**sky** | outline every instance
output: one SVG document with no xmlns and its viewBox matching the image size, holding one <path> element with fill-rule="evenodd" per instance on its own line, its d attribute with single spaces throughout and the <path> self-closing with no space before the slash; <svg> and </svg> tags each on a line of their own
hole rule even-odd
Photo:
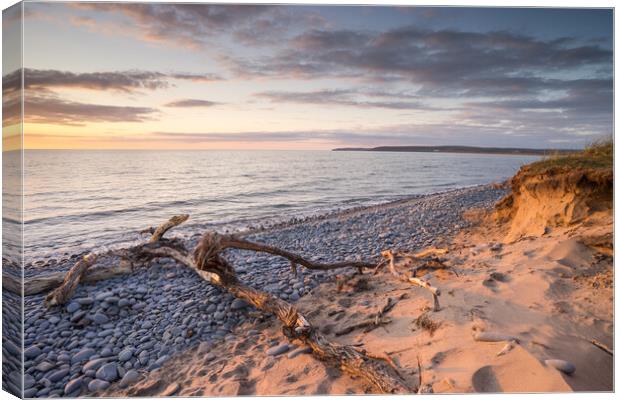
<svg viewBox="0 0 620 400">
<path fill-rule="evenodd" d="M 460 145 L 543 148 L 578 148 L 613 133 L 613 12 L 608 9 L 480 8 L 355 6 L 298 6 L 129 3 L 46 3 L 28 2 L 24 4 L 24 144 L 26 148 L 119 149 L 322 149 L 392 145 Z M 21 71 L 10 59 L 3 63 L 4 130 L 19 127 L 14 93 L 18 93 Z M 3 14 L 3 32 L 19 32 L 19 14 Z"/>
</svg>

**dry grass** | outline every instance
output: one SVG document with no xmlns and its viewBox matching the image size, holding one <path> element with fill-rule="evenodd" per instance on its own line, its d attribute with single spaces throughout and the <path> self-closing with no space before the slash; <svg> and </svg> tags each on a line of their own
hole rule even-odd
<svg viewBox="0 0 620 400">
<path fill-rule="evenodd" d="M 433 336 L 434 332 L 441 326 L 441 323 L 434 321 L 429 317 L 427 311 L 414 320 L 414 324 L 419 328 L 423 329 L 429 332 L 430 336 Z"/>
<path fill-rule="evenodd" d="M 588 146 L 582 151 L 564 155 L 556 154 L 546 157 L 542 160 L 531 164 L 527 166 L 528 172 L 537 174 L 547 172 L 553 170 L 567 170 L 586 169 L 601 170 L 613 168 L 613 140 L 611 138 L 597 141 Z"/>
</svg>

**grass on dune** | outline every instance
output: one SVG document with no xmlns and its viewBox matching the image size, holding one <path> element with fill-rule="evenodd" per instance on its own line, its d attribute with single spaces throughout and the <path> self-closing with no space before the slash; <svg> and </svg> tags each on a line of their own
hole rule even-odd
<svg viewBox="0 0 620 400">
<path fill-rule="evenodd" d="M 605 170 L 613 168 L 613 143 L 612 139 L 605 139 L 591 144 L 581 151 L 573 153 L 560 155 L 556 154 L 548 156 L 541 160 L 528 165 L 528 172 L 538 174 L 553 170 Z"/>
</svg>

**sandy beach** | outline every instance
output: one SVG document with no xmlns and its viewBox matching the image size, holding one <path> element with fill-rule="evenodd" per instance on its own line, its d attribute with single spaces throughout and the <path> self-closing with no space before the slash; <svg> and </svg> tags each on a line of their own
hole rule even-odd
<svg viewBox="0 0 620 400">
<path fill-rule="evenodd" d="M 429 281 L 442 289 L 440 311 L 432 312 L 432 300 L 425 289 L 404 283 L 387 274 L 348 277 L 344 288 L 337 282 L 326 282 L 313 289 L 296 304 L 333 341 L 364 347 L 370 354 L 389 356 L 412 386 L 421 383 L 421 393 L 612 391 L 613 387 L 613 356 L 607 351 L 613 344 L 613 278 L 611 258 L 586 240 L 609 238 L 613 224 L 608 215 L 599 215 L 578 227 L 556 229 L 542 237 L 526 237 L 515 242 L 503 243 L 503 232 L 486 230 L 479 226 L 462 231 L 448 242 L 447 262 L 455 271 L 435 271 Z M 129 388 L 115 385 L 101 395 L 128 396 L 200 396 L 354 394 L 377 393 L 368 383 L 351 377 L 316 360 L 302 344 L 289 344 L 272 317 L 260 322 L 245 323 L 224 341 L 210 345 L 204 344 L 175 356 L 164 366 Z M 385 304 L 389 298 L 398 300 L 389 315 L 390 323 L 366 333 L 361 329 L 342 335 L 344 329 L 362 321 Z"/>
<path fill-rule="evenodd" d="M 378 266 L 369 271 L 352 268 L 317 270 L 298 267 L 296 273 L 285 258 L 234 249 L 224 251 L 240 282 L 294 305 L 328 342 L 351 347 L 371 358 L 387 362 L 404 386 L 421 393 L 613 391 L 613 219 L 611 211 L 609 173 L 576 172 L 542 175 L 524 169 L 507 183 L 477 186 L 337 213 L 244 234 L 244 239 L 288 250 L 317 262 L 364 261 Z M 305 341 L 287 338 L 279 320 L 201 278 L 196 272 L 169 257 L 159 257 L 115 278 L 94 282 L 82 282 L 64 306 L 45 308 L 45 293 L 25 297 L 25 341 L 26 397 L 69 396 L 201 396 L 339 394 L 380 393 L 377 386 L 317 356 Z M 70 259 L 61 262 L 48 260 L 42 274 L 67 271 L 73 263 Z M 198 232 L 182 245 L 194 248 L 202 238 Z M 36 277 L 36 269 L 25 274 Z M 4 290 L 5 301 L 12 295 Z"/>
</svg>

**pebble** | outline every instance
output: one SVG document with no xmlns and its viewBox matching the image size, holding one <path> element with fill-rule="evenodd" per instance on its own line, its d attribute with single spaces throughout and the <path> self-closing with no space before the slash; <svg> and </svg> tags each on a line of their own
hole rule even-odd
<svg viewBox="0 0 620 400">
<path fill-rule="evenodd" d="M 50 382 L 54 383 L 62 379 L 68 375 L 70 371 L 69 368 L 65 368 L 67 369 L 62 369 L 51 374 L 52 375 L 47 376 L 47 378 Z"/>
<path fill-rule="evenodd" d="M 72 313 L 73 313 L 81 308 L 80 304 L 76 302 L 70 302 L 67 306 L 66 308 L 67 312 Z"/>
<path fill-rule="evenodd" d="M 140 379 L 140 375 L 137 371 L 132 369 L 133 370 L 128 370 L 124 375 L 119 384 L 120 387 L 123 388 L 135 383 Z"/>
<path fill-rule="evenodd" d="M 110 382 L 116 380 L 118 377 L 117 362 L 112 362 L 103 365 L 97 370 L 96 374 L 96 378 Z"/>
<path fill-rule="evenodd" d="M 569 375 L 572 375 L 576 370 L 576 366 L 572 363 L 568 361 L 559 359 L 549 359 L 544 361 L 546 365 L 550 366 L 557 369 L 558 370 Z"/>
<path fill-rule="evenodd" d="M 36 382 L 34 378 L 29 374 L 25 374 L 24 377 L 24 389 L 28 389 L 34 386 Z"/>
<path fill-rule="evenodd" d="M 148 329 L 152 328 L 153 325 L 152 324 L 150 321 L 146 321 L 141 325 L 141 329 Z"/>
<path fill-rule="evenodd" d="M 123 298 L 118 301 L 118 307 L 122 308 L 127 306 L 130 305 L 130 301 L 127 299 Z"/>
<path fill-rule="evenodd" d="M 173 395 L 178 391 L 180 387 L 179 383 L 175 382 L 174 382 L 170 384 L 162 391 L 163 392 L 159 395 L 163 397 L 168 397 Z"/>
<path fill-rule="evenodd" d="M 298 349 L 297 349 L 289 353 L 287 357 L 290 359 L 294 358 L 301 354 L 310 354 L 312 353 L 312 349 L 309 347 L 303 347 Z"/>
<path fill-rule="evenodd" d="M 129 360 L 132 358 L 134 350 L 131 348 L 129 348 L 122 351 L 118 354 L 118 358 L 120 362 L 124 362 Z"/>
<path fill-rule="evenodd" d="M 231 307 L 231 309 L 234 310 L 239 310 L 245 308 L 249 305 L 245 300 L 241 299 L 236 299 L 232 302 Z"/>
<path fill-rule="evenodd" d="M 80 389 L 82 385 L 83 379 L 82 377 L 79 377 L 69 381 L 65 386 L 64 388 L 64 392 L 65 394 L 69 394 Z"/>
<path fill-rule="evenodd" d="M 46 361 L 43 361 L 37 365 L 36 369 L 41 372 L 46 372 L 54 368 L 54 365 Z"/>
<path fill-rule="evenodd" d="M 40 348 L 37 346 L 35 345 L 28 348 L 24 351 L 24 357 L 27 359 L 32 359 L 38 357 L 42 352 Z"/>
<path fill-rule="evenodd" d="M 266 354 L 269 356 L 275 356 L 283 354 L 289 351 L 289 345 L 285 343 L 280 345 L 271 348 L 267 350 Z"/>
<path fill-rule="evenodd" d="M 113 293 L 109 292 L 101 292 L 95 296 L 95 300 L 98 301 L 105 301 L 106 298 L 109 297 L 113 296 Z"/>
<path fill-rule="evenodd" d="M 95 314 L 91 316 L 91 320 L 95 323 L 101 325 L 105 324 L 109 322 L 109 318 L 104 314 L 100 313 L 95 313 Z"/>
<path fill-rule="evenodd" d="M 110 383 L 104 380 L 97 379 L 93 379 L 88 385 L 89 392 L 90 391 L 94 391 L 103 390 L 107 389 L 110 385 Z"/>
<path fill-rule="evenodd" d="M 96 359 L 93 359 L 88 362 L 83 366 L 82 371 L 85 372 L 88 370 L 94 370 L 98 368 L 104 364 L 107 360 L 104 358 L 100 358 Z"/>
<path fill-rule="evenodd" d="M 94 299 L 91 297 L 86 297 L 82 298 L 74 299 L 76 300 L 74 301 L 83 306 L 93 305 L 92 304 L 94 303 Z"/>
</svg>

